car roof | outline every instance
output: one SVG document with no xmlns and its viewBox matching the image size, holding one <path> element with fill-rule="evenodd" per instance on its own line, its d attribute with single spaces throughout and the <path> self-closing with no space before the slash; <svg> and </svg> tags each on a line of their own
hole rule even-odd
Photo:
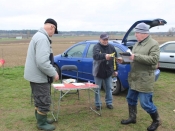
<svg viewBox="0 0 175 131">
<path fill-rule="evenodd" d="M 159 46 L 160 47 L 161 47 L 167 44 L 171 43 L 175 43 L 175 41 L 168 41 L 164 43 Z"/>
<path fill-rule="evenodd" d="M 119 49 L 126 50 L 128 49 L 128 47 L 124 45 L 119 41 L 114 39 L 113 41 L 112 39 L 108 41 L 108 43 L 114 46 L 117 46 L 121 48 Z M 82 41 L 76 44 L 88 43 L 91 43 L 96 44 L 100 41 L 98 40 L 84 40 L 86 41 Z"/>
<path fill-rule="evenodd" d="M 91 43 L 98 43 L 100 41 L 98 40 L 87 40 L 79 42 L 80 43 L 84 42 Z M 114 39 L 113 41 L 113 39 L 109 39 L 109 41 L 107 41 L 111 44 L 112 43 L 120 44 L 120 41 Z"/>
</svg>

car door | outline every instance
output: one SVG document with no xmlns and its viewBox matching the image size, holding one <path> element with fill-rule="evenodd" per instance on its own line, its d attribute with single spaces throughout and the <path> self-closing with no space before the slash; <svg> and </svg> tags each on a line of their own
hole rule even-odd
<svg viewBox="0 0 175 131">
<path fill-rule="evenodd" d="M 84 54 L 84 52 L 86 45 L 85 43 L 80 43 L 82 44 L 78 44 L 69 49 L 65 52 L 63 53 L 65 54 L 62 58 L 60 64 L 61 62 L 61 66 L 66 65 L 76 65 L 78 69 L 78 77 L 80 77 L 81 79 L 82 75 L 82 64 L 81 66 L 83 56 Z M 76 76 L 76 72 L 64 71 L 63 70 L 63 75 L 70 76 L 74 76 L 74 77 Z"/>
<path fill-rule="evenodd" d="M 160 47 L 160 56 L 159 63 L 159 67 L 164 68 L 175 69 L 175 42 L 171 43 L 168 43 Z"/>
<path fill-rule="evenodd" d="M 82 61 L 83 75 L 83 80 L 94 82 L 94 78 L 92 74 L 93 62 L 93 48 L 97 42 L 94 43 L 94 42 L 90 43 L 87 43 L 87 46 L 84 57 Z"/>
</svg>

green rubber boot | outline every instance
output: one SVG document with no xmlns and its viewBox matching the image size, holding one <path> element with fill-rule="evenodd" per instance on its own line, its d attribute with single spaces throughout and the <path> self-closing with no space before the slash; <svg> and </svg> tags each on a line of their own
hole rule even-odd
<svg viewBox="0 0 175 131">
<path fill-rule="evenodd" d="M 55 126 L 47 123 L 47 114 L 43 114 L 43 113 L 37 111 L 37 128 L 40 130 L 48 131 L 52 131 L 55 130 Z"/>
<path fill-rule="evenodd" d="M 54 120 L 55 119 L 47 118 L 47 123 L 50 124 L 54 123 L 56 121 Z M 35 116 L 37 120 L 37 109 L 35 107 Z"/>
</svg>

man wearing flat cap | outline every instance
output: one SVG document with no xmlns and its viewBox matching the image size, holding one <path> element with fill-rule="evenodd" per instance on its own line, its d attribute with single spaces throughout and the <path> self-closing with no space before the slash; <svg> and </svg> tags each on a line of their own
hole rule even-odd
<svg viewBox="0 0 175 131">
<path fill-rule="evenodd" d="M 153 90 L 155 79 L 155 77 L 154 72 L 157 66 L 159 58 L 159 46 L 158 42 L 151 38 L 149 34 L 149 27 L 147 24 L 143 23 L 139 23 L 135 28 L 135 35 L 138 41 L 134 46 L 132 50 L 132 54 L 129 58 L 134 61 L 130 63 L 131 65 L 131 70 L 128 77 L 128 80 L 130 87 L 128 91 L 127 98 L 128 105 L 129 111 L 129 117 L 127 120 L 123 120 L 122 119 L 121 124 L 128 124 L 132 123 L 135 124 L 136 122 L 137 107 L 138 97 L 140 100 L 140 104 L 143 109 L 150 115 L 152 119 L 152 124 L 146 129 L 149 131 L 153 131 L 157 129 L 157 128 L 160 124 L 160 120 L 158 112 L 156 107 L 154 104 L 152 99 L 153 95 Z"/>
<path fill-rule="evenodd" d="M 95 82 L 99 87 L 100 88 L 96 89 L 95 98 L 95 102 L 96 110 L 101 110 L 102 108 L 102 103 L 100 99 L 100 91 L 102 83 L 103 80 L 105 83 L 105 90 L 106 94 L 105 98 L 106 106 L 108 109 L 113 109 L 113 105 L 112 90 L 113 85 L 112 84 L 112 76 L 115 75 L 115 76 L 118 74 L 117 69 L 116 61 L 117 53 L 113 45 L 109 44 L 108 42 L 109 36 L 105 33 L 100 35 L 99 43 L 96 44 L 93 49 L 93 74 Z"/>
<path fill-rule="evenodd" d="M 31 89 L 32 95 L 34 99 L 35 109 L 35 116 L 37 120 L 37 128 L 40 129 L 47 131 L 51 131 L 55 129 L 55 125 L 50 125 L 55 121 L 47 118 L 47 113 L 49 112 L 51 101 L 51 96 L 50 92 L 51 84 L 54 80 L 58 80 L 59 78 L 58 74 L 53 66 L 53 54 L 52 50 L 50 37 L 54 36 L 52 35 L 54 34 L 58 34 L 57 27 L 57 23 L 54 19 L 48 18 L 44 23 L 44 27 L 40 28 L 37 33 L 33 36 L 30 42 L 28 49 L 26 60 L 24 72 L 24 78 L 30 82 Z"/>
</svg>

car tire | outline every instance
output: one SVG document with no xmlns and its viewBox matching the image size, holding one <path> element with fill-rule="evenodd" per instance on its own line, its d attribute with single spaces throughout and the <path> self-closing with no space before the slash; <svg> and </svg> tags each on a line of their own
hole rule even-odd
<svg viewBox="0 0 175 131">
<path fill-rule="evenodd" d="M 61 75 L 60 68 L 55 64 L 54 63 L 54 68 L 55 68 L 59 76 Z"/>
<path fill-rule="evenodd" d="M 118 95 L 121 91 L 121 85 L 119 79 L 117 77 L 117 81 L 111 84 L 113 85 L 112 92 L 113 95 Z M 106 86 L 104 80 L 102 83 L 102 86 L 105 92 Z"/>
</svg>

